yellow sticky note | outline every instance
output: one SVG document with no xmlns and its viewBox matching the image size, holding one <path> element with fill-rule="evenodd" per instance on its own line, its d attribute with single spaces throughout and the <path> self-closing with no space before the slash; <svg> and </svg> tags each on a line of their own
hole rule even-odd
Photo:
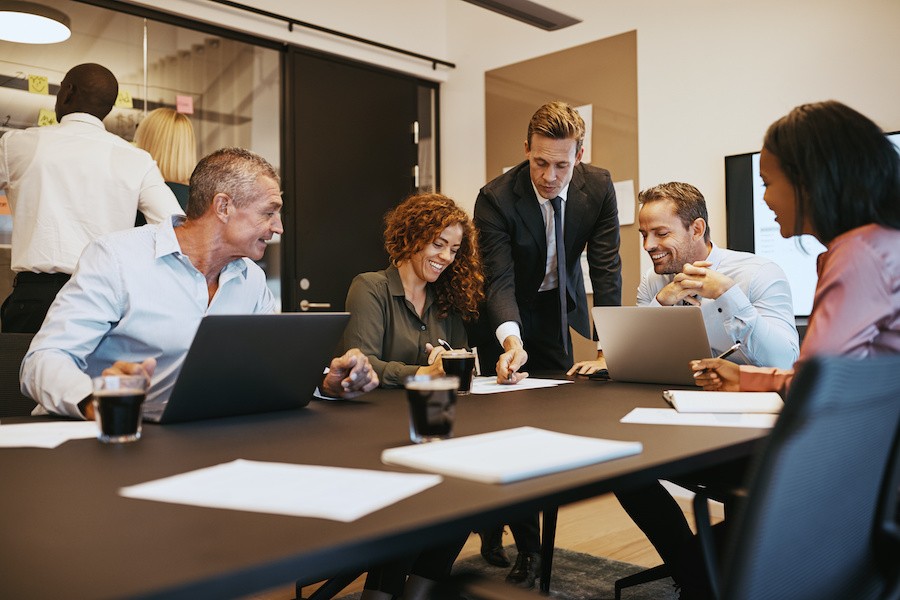
<svg viewBox="0 0 900 600">
<path fill-rule="evenodd" d="M 55 125 L 57 122 L 55 111 L 50 110 L 42 108 L 39 111 L 38 121 L 38 125 L 41 126 Z"/>
<path fill-rule="evenodd" d="M 32 75 L 28 75 L 28 91 L 32 93 L 45 95 L 49 95 L 49 88 L 47 76 Z"/>
<path fill-rule="evenodd" d="M 133 103 L 131 95 L 127 90 L 120 89 L 114 106 L 121 108 L 133 108 Z"/>
</svg>

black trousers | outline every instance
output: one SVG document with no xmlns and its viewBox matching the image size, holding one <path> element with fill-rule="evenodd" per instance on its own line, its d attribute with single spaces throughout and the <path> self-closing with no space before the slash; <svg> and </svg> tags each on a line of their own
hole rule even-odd
<svg viewBox="0 0 900 600">
<path fill-rule="evenodd" d="M 622 506 L 651 542 L 667 566 L 672 577 L 691 598 L 711 598 L 712 594 L 698 541 L 693 534 L 679 505 L 660 482 L 655 483 L 640 488 L 616 492 L 616 496 Z M 743 458 L 722 465 L 693 472 L 671 480 L 676 484 L 691 486 L 700 484 L 724 490 L 740 486 L 745 477 L 749 459 Z M 717 540 L 726 534 L 725 522 L 715 527 Z"/>
<path fill-rule="evenodd" d="M 35 333 L 39 330 L 48 311 L 59 291 L 72 276 L 62 273 L 43 273 L 21 272 L 16 275 L 12 292 L 0 308 L 0 330 L 5 333 Z"/>
<path fill-rule="evenodd" d="M 418 554 L 408 555 L 372 568 L 368 572 L 364 587 L 366 589 L 385 592 L 397 597 L 402 594 L 407 575 L 417 575 L 429 580 L 438 581 L 448 576 L 455 560 L 468 538 L 467 534 L 445 545 L 426 549 Z"/>
<path fill-rule="evenodd" d="M 558 291 L 554 289 L 538 293 L 534 303 L 519 307 L 522 324 L 523 343 L 529 358 L 522 370 L 529 372 L 552 372 L 562 375 L 573 365 L 571 339 L 568 337 L 568 345 L 564 347 L 562 342 Z M 541 548 L 539 515 L 536 513 L 520 520 L 508 523 L 519 553 L 539 553 Z M 483 353 L 479 345 L 479 357 L 483 373 L 493 373 L 501 350 L 495 340 L 491 352 Z"/>
</svg>

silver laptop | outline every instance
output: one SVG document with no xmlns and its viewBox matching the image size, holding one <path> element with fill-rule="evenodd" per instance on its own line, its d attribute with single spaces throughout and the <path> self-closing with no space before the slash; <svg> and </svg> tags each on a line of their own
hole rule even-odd
<svg viewBox="0 0 900 600">
<path fill-rule="evenodd" d="M 330 363 L 349 318 L 349 313 L 292 313 L 264 315 L 214 315 L 203 317 L 159 421 L 164 424 L 300 408 L 308 404 L 323 377 L 324 368 Z"/>
<path fill-rule="evenodd" d="M 621 381 L 694 386 L 694 381 L 689 364 L 691 360 L 711 357 L 711 351 L 700 307 L 634 307 L 602 306 L 592 308 L 594 324 L 611 379 Z"/>
</svg>

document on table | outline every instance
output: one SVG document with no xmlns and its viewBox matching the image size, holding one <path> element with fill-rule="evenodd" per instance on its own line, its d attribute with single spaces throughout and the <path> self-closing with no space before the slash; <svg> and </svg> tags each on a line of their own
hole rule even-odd
<svg viewBox="0 0 900 600">
<path fill-rule="evenodd" d="M 780 413 L 783 407 L 783 400 L 777 392 L 731 392 L 688 390 L 666 390 L 662 393 L 667 402 L 681 413 L 764 413 L 775 414 Z"/>
<path fill-rule="evenodd" d="M 495 376 L 493 377 L 474 377 L 470 394 L 485 394 L 554 387 L 562 384 L 573 383 L 569 380 L 544 379 L 529 377 L 515 384 L 498 384 Z"/>
<path fill-rule="evenodd" d="M 772 414 L 712 413 L 682 413 L 670 408 L 635 408 L 621 419 L 621 423 L 700 426 L 738 427 L 755 428 L 771 428 L 779 415 Z"/>
<path fill-rule="evenodd" d="M 382 462 L 488 483 L 508 483 L 637 454 L 642 451 L 642 443 L 593 438 L 566 434 L 530 427 L 521 427 L 512 429 L 384 450 L 382 454 Z"/>
<path fill-rule="evenodd" d="M 386 472 L 369 470 L 255 461 L 239 459 L 234 461 L 120 489 L 119 494 L 125 497 L 197 506 L 336 520 L 350 522 L 436 485 L 442 481 L 441 476 Z"/>
<path fill-rule="evenodd" d="M 95 438 L 99 433 L 97 424 L 93 421 L 46 421 L 48 422 L 31 423 L 7 424 L 0 426 L 0 448 L 31 447 L 52 449 L 69 440 Z"/>
</svg>

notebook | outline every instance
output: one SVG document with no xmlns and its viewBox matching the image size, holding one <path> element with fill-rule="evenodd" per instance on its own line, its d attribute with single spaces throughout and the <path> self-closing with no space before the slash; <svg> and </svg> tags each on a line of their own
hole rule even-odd
<svg viewBox="0 0 900 600">
<path fill-rule="evenodd" d="M 664 399 L 679 412 L 684 413 L 761 413 L 776 414 L 780 413 L 783 407 L 783 400 L 777 392 L 731 392 L 688 390 L 665 390 L 663 394 Z"/>
<path fill-rule="evenodd" d="M 594 464 L 640 453 L 643 449 L 640 442 L 603 439 L 572 435 L 531 427 L 519 427 L 510 429 L 421 444 L 416 444 L 387 449 L 382 452 L 382 462 L 485 483 L 504 484 Z"/>
<path fill-rule="evenodd" d="M 711 357 L 711 351 L 700 307 L 635 307 L 601 306 L 591 309 L 599 343 L 606 361 L 611 380 L 621 381 L 694 386 L 694 378 L 688 363 L 692 360 Z"/>
<path fill-rule="evenodd" d="M 349 313 L 292 313 L 263 315 L 210 315 L 202 319 L 159 422 L 165 424 L 300 408 L 307 405 L 322 380 L 324 368 L 329 365 L 349 317 Z"/>
</svg>

